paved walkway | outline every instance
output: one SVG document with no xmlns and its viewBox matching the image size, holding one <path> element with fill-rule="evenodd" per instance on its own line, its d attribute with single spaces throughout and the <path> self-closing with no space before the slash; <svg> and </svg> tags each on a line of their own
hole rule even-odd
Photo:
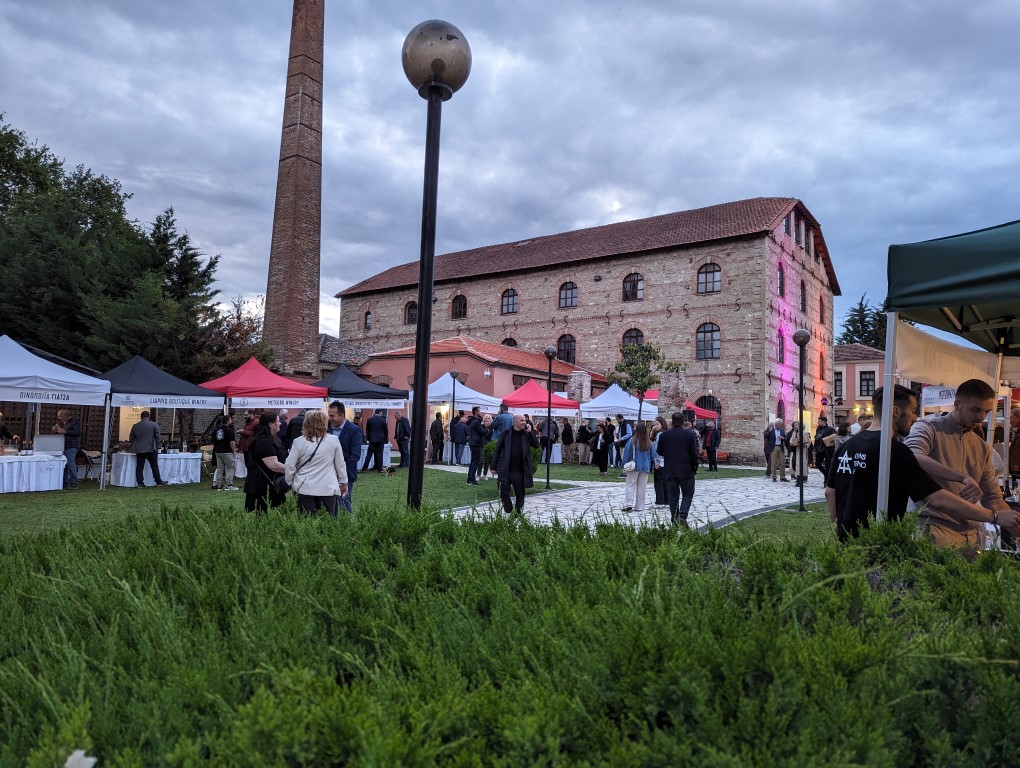
<svg viewBox="0 0 1020 768">
<path fill-rule="evenodd" d="M 526 497 L 524 514 L 532 523 L 548 525 L 557 521 L 568 527 L 583 521 L 591 527 L 603 522 L 617 522 L 639 527 L 669 524 L 669 510 L 667 506 L 653 507 L 654 489 L 649 477 L 646 505 L 643 511 L 623 512 L 624 483 L 555 480 L 557 484 L 574 486 L 573 489 L 530 494 Z M 699 472 L 689 520 L 691 527 L 704 530 L 709 526 L 718 527 L 774 509 L 798 509 L 800 492 L 793 482 L 773 482 L 765 478 L 763 469 L 752 467 L 727 467 L 759 471 L 757 476 L 732 479 L 714 479 L 711 473 Z M 456 518 L 487 517 L 501 513 L 501 504 L 498 499 L 452 510 Z M 821 473 L 812 469 L 804 493 L 805 504 L 824 501 L 824 489 Z M 466 467 L 431 467 L 438 469 L 466 474 Z M 544 485 L 544 479 L 536 478 L 536 486 Z"/>
</svg>

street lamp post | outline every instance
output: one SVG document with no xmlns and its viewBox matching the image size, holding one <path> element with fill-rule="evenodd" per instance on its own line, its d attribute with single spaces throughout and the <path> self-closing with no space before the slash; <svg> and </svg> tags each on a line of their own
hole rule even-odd
<svg viewBox="0 0 1020 768">
<path fill-rule="evenodd" d="M 413 422 L 407 492 L 408 507 L 419 508 L 421 503 L 424 473 L 429 355 L 432 327 L 431 299 L 433 295 L 438 174 L 442 102 L 447 100 L 465 84 L 471 69 L 471 50 L 463 34 L 454 25 L 438 20 L 430 20 L 417 25 L 407 36 L 402 47 L 402 65 L 409 82 L 428 103 L 421 237 L 421 248 L 415 352 Z"/>
<path fill-rule="evenodd" d="M 550 468 L 552 448 L 551 400 L 552 396 L 552 365 L 557 353 L 557 348 L 551 345 L 545 348 L 544 353 L 547 358 L 548 362 L 547 397 L 547 417 L 544 430 L 546 434 L 546 490 L 551 490 L 550 479 Z"/>
<path fill-rule="evenodd" d="M 456 391 L 457 377 L 459 373 L 456 369 L 452 369 L 449 374 L 452 380 L 451 408 L 449 428 L 450 440 L 450 458 L 449 465 L 453 467 L 455 454 L 455 449 L 453 441 L 453 425 L 456 418 Z"/>
<path fill-rule="evenodd" d="M 798 453 L 798 472 L 805 472 L 806 468 L 804 464 L 806 456 L 804 449 L 804 371 L 805 365 L 804 360 L 806 344 L 810 341 L 811 336 L 810 332 L 804 329 L 798 329 L 793 335 L 793 340 L 799 348 L 799 393 L 798 418 L 800 433 L 800 443 L 797 447 Z M 804 483 L 798 475 L 799 497 L 799 511 L 807 511 L 804 502 Z"/>
</svg>

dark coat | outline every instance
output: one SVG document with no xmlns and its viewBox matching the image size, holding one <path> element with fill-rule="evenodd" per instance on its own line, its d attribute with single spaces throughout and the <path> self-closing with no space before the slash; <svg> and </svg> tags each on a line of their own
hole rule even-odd
<svg viewBox="0 0 1020 768">
<path fill-rule="evenodd" d="M 721 430 L 717 427 L 711 427 L 705 429 L 703 436 L 703 444 L 705 449 L 718 449 L 721 442 Z"/>
<path fill-rule="evenodd" d="M 429 432 L 429 437 L 433 443 L 440 443 L 444 441 L 445 434 L 443 420 L 436 418 L 431 424 Z"/>
<path fill-rule="evenodd" d="M 774 425 L 770 425 L 763 433 L 764 441 L 764 453 L 771 454 L 773 450 L 776 446 L 777 442 L 785 448 L 785 435 L 781 432 L 778 433 Z"/>
<path fill-rule="evenodd" d="M 524 482 L 525 488 L 533 486 L 533 469 L 531 461 L 531 447 L 540 448 L 540 441 L 533 430 L 518 432 L 511 429 L 503 432 L 497 444 L 490 465 L 496 468 L 498 479 L 502 482 L 507 482 L 509 471 L 511 448 L 510 443 L 514 435 L 520 435 L 524 441 L 525 447 L 523 458 Z"/>
<path fill-rule="evenodd" d="M 345 420 L 341 429 L 337 429 L 330 425 L 328 429 L 329 433 L 337 436 L 342 448 L 348 477 L 348 484 L 354 483 L 357 479 L 358 468 L 361 460 L 361 451 L 364 440 L 363 432 L 359 426 L 350 420 Z"/>
<path fill-rule="evenodd" d="M 366 421 L 365 435 L 370 443 L 387 443 L 389 436 L 388 425 L 385 418 L 379 414 L 375 414 Z"/>
<path fill-rule="evenodd" d="M 458 419 L 451 423 L 450 428 L 450 438 L 452 443 L 459 444 L 465 444 L 467 441 L 467 424 Z"/>
<path fill-rule="evenodd" d="M 409 440 L 411 437 L 411 426 L 409 421 L 406 416 L 402 416 L 396 421 L 395 434 L 395 439 L 399 442 L 402 440 Z"/>
<path fill-rule="evenodd" d="M 486 443 L 486 430 L 482 423 L 482 419 L 472 416 L 469 420 L 467 427 L 468 437 L 468 444 L 472 447 L 480 447 Z"/>
<path fill-rule="evenodd" d="M 696 474 L 699 461 L 697 442 L 697 437 L 691 430 L 680 427 L 674 427 L 661 433 L 658 439 L 657 452 L 664 460 L 663 470 L 666 478 L 677 478 L 684 479 L 692 477 Z"/>
<path fill-rule="evenodd" d="M 574 440 L 573 430 L 570 424 L 568 423 L 563 426 L 561 437 L 563 445 L 568 446 L 573 444 Z"/>
</svg>

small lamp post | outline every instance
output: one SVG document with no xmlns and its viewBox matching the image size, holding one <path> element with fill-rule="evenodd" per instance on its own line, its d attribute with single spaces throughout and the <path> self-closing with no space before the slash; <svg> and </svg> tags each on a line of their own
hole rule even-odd
<svg viewBox="0 0 1020 768">
<path fill-rule="evenodd" d="M 453 440 L 453 425 L 456 418 L 456 386 L 459 373 L 455 368 L 449 372 L 452 381 L 451 410 L 449 430 L 450 434 L 450 459 L 449 464 L 451 467 L 454 463 L 455 451 Z"/>
<path fill-rule="evenodd" d="M 434 264 L 440 133 L 442 102 L 447 100 L 465 84 L 471 69 L 471 53 L 469 45 L 460 30 L 448 22 L 432 20 L 417 25 L 407 36 L 402 47 L 402 64 L 404 72 L 413 87 L 428 102 L 421 239 L 421 250 L 415 354 L 413 424 L 407 492 L 408 507 L 419 508 L 422 496 L 424 472 L 429 357 L 432 328 L 432 313 L 429 309 L 434 293 Z"/>
<path fill-rule="evenodd" d="M 798 453 L 798 472 L 805 472 L 806 468 L 804 464 L 806 455 L 804 451 L 804 367 L 805 346 L 810 340 L 811 336 L 810 332 L 804 329 L 798 329 L 793 335 L 793 339 L 799 350 L 799 391 L 798 420 L 800 427 L 800 443 L 797 447 Z M 798 476 L 799 494 L 799 511 L 806 511 L 804 503 L 804 483 Z"/>
<path fill-rule="evenodd" d="M 546 433 L 546 490 L 551 490 L 550 479 L 550 468 L 552 448 L 551 402 L 552 394 L 552 365 L 557 353 L 557 348 L 551 345 L 545 348 L 544 353 L 548 361 L 547 398 L 547 417 L 544 429 Z"/>
</svg>

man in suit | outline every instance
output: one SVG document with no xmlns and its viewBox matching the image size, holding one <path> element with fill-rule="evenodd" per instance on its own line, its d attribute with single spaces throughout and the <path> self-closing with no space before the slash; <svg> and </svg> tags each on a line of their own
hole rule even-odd
<svg viewBox="0 0 1020 768">
<path fill-rule="evenodd" d="M 786 440 L 785 436 L 784 423 L 782 419 L 777 419 L 763 432 L 764 442 L 764 451 L 767 465 L 766 472 L 766 477 L 776 481 L 775 473 L 778 468 L 782 482 L 788 482 L 786 475 L 785 460 Z"/>
<path fill-rule="evenodd" d="M 525 420 L 524 415 L 515 415 L 513 419 L 513 427 L 503 432 L 492 457 L 492 464 L 496 469 L 499 483 L 501 498 L 506 514 L 514 513 L 522 514 L 526 488 L 533 487 L 533 472 L 530 449 L 540 447 L 540 443 L 531 424 Z M 515 495 L 515 505 L 511 499 L 511 489 Z"/>
<path fill-rule="evenodd" d="M 699 462 L 697 439 L 692 431 L 683 427 L 684 415 L 679 412 L 671 414 L 672 428 L 659 435 L 657 452 L 664 460 L 663 470 L 672 524 L 688 528 L 687 520 L 695 489 L 695 476 Z"/>
<path fill-rule="evenodd" d="M 337 436 L 342 448 L 348 480 L 347 489 L 347 494 L 339 496 L 339 502 L 348 513 L 352 513 L 352 505 L 353 489 L 356 481 L 363 440 L 362 430 L 358 425 L 345 419 L 346 410 L 344 404 L 339 401 L 333 401 L 328 408 L 329 424 L 326 430 L 331 434 Z"/>
<path fill-rule="evenodd" d="M 485 430 L 481 417 L 479 406 L 474 406 L 467 424 L 468 436 L 468 443 L 470 450 L 470 460 L 467 481 L 467 485 L 478 485 L 476 475 L 481 464 L 482 449 L 485 442 Z"/>
<path fill-rule="evenodd" d="M 136 455 L 136 487 L 144 487 L 144 463 L 149 463 L 156 486 L 163 486 L 169 484 L 161 479 L 158 463 L 158 454 L 161 436 L 159 425 L 150 420 L 150 411 L 142 411 L 141 420 L 132 426 L 129 435 L 130 445 L 128 450 Z"/>
<path fill-rule="evenodd" d="M 400 457 L 399 468 L 405 468 L 409 467 L 409 445 L 411 437 L 411 426 L 409 420 L 399 411 L 394 413 L 394 438 L 397 445 Z"/>
<path fill-rule="evenodd" d="M 298 437 L 302 436 L 305 411 L 302 409 L 291 409 L 288 413 L 290 418 L 287 423 L 285 430 L 281 429 L 279 435 L 285 450 L 289 453 L 294 441 Z"/>
<path fill-rule="evenodd" d="M 431 451 L 430 464 L 439 464 L 442 459 L 444 442 L 445 430 L 441 412 L 436 412 L 435 419 L 430 426 L 429 437 L 431 444 Z"/>
<path fill-rule="evenodd" d="M 369 464 L 373 464 L 373 471 L 383 472 L 383 454 L 384 446 L 389 440 L 388 424 L 382 414 L 382 409 L 377 409 L 372 417 L 368 419 L 365 425 L 365 435 L 368 441 L 369 448 L 361 471 L 368 471 Z"/>
</svg>

